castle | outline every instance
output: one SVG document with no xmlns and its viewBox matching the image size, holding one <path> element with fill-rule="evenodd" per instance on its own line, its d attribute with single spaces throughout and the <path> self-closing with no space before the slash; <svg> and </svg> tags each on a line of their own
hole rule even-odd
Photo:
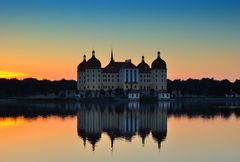
<svg viewBox="0 0 240 162">
<path fill-rule="evenodd" d="M 92 52 L 92 57 L 88 60 L 86 60 L 86 55 L 83 56 L 83 61 L 78 65 L 77 70 L 77 86 L 79 91 L 106 91 L 120 89 L 125 91 L 130 90 L 145 91 L 149 91 L 151 90 L 159 92 L 165 92 L 167 89 L 167 69 L 166 62 L 162 59 L 160 55 L 160 51 L 157 52 L 157 58 L 152 62 L 151 67 L 146 63 L 142 55 L 142 60 L 137 66 L 132 63 L 131 60 L 127 60 L 124 62 L 119 62 L 115 61 L 113 55 L 113 51 L 111 51 L 111 56 L 109 64 L 105 67 L 102 68 L 101 63 L 97 58 L 94 49 Z"/>
</svg>

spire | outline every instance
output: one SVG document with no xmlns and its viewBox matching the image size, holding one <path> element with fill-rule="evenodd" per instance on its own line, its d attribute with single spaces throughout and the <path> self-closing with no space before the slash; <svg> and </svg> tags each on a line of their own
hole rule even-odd
<svg viewBox="0 0 240 162">
<path fill-rule="evenodd" d="M 83 57 L 83 61 L 86 61 L 86 55 L 84 53 Z"/>
<path fill-rule="evenodd" d="M 109 62 L 114 62 L 113 53 L 113 49 L 111 49 L 111 61 Z"/>
</svg>

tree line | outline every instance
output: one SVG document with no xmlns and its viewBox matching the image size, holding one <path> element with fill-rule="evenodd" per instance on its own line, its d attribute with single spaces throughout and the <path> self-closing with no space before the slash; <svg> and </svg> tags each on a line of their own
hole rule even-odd
<svg viewBox="0 0 240 162">
<path fill-rule="evenodd" d="M 240 80 L 236 80 L 235 82 L 231 82 L 228 80 L 216 80 L 208 78 L 204 78 L 202 79 L 198 79 L 178 80 L 173 80 L 175 81 L 168 80 L 168 89 L 170 92 L 175 91 L 179 91 L 183 94 L 181 95 L 190 95 L 209 96 L 225 96 L 225 94 L 240 94 Z"/>
<path fill-rule="evenodd" d="M 77 86 L 76 81 L 72 80 L 61 80 L 57 81 L 43 80 L 38 80 L 34 78 L 27 78 L 22 80 L 14 79 L 0 79 L 0 96 L 3 97 L 7 97 L 22 96 L 43 94 L 53 93 L 57 94 L 59 91 L 66 90 L 76 90 L 77 88 Z"/>
<path fill-rule="evenodd" d="M 56 93 L 56 95 L 59 91 L 66 90 L 77 90 L 77 82 L 74 80 L 61 80 L 57 81 L 43 80 L 39 80 L 32 78 L 27 78 L 22 80 L 14 79 L 0 79 L 0 96 L 3 97 L 24 96 L 41 94 Z M 235 82 L 231 82 L 228 80 L 221 80 L 221 81 L 208 78 L 204 78 L 203 79 L 199 79 L 177 80 L 168 80 L 168 90 L 170 93 L 176 91 L 180 91 L 182 95 L 186 95 L 186 94 L 190 95 L 213 96 L 224 96 L 225 94 L 234 93 L 240 94 L 240 80 L 236 80 Z"/>
</svg>

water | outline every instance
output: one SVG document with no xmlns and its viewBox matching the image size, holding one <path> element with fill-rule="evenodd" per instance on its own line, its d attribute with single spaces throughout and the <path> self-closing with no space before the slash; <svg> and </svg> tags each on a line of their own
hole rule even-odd
<svg viewBox="0 0 240 162">
<path fill-rule="evenodd" d="M 198 102 L 166 102 L 146 104 L 141 104 L 136 102 L 124 103 L 112 103 L 105 102 L 101 103 L 84 103 L 78 104 L 74 103 L 48 104 L 38 103 L 0 104 L 0 162 L 14 162 L 18 161 L 23 162 L 52 162 L 81 161 L 85 162 L 90 161 L 115 161 L 120 162 L 125 161 L 142 162 L 146 161 L 185 162 L 196 162 L 209 161 L 213 162 L 228 161 L 238 162 L 240 159 L 240 104 L 227 102 L 216 103 Z"/>
</svg>

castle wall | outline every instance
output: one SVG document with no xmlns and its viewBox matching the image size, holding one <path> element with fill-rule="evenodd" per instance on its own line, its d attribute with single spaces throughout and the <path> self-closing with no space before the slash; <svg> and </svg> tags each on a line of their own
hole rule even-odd
<svg viewBox="0 0 240 162">
<path fill-rule="evenodd" d="M 167 90 L 167 70 L 157 69 L 152 69 L 151 72 L 151 89 L 154 89 L 156 91 L 163 91 Z"/>
<path fill-rule="evenodd" d="M 140 73 L 139 76 L 139 84 L 138 82 L 139 86 L 139 90 L 150 90 L 151 88 L 151 80 L 152 82 L 151 77 L 151 73 Z"/>
<path fill-rule="evenodd" d="M 97 90 L 101 90 L 102 86 L 102 70 L 100 69 L 86 69 L 85 76 L 85 85 L 86 89 L 84 90 L 91 90 L 95 91 Z"/>
</svg>

